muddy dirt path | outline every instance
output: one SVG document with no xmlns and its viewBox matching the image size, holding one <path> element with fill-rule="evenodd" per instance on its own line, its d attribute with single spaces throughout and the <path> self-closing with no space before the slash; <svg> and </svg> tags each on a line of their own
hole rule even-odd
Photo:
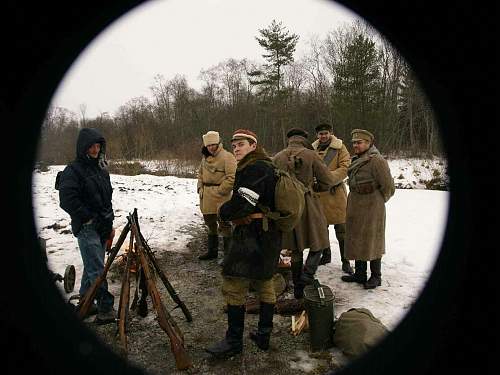
<svg viewBox="0 0 500 375">
<path fill-rule="evenodd" d="M 335 349 L 317 353 L 309 353 L 309 336 L 306 331 L 296 337 L 290 334 L 291 316 L 275 315 L 270 351 L 260 351 L 248 337 L 248 333 L 257 326 L 258 314 L 247 314 L 245 322 L 244 352 L 227 360 L 214 360 L 203 349 L 223 338 L 227 327 L 226 315 L 223 310 L 224 302 L 221 292 L 221 268 L 215 260 L 201 262 L 196 257 L 206 250 L 205 245 L 206 232 L 203 227 L 194 226 L 181 229 L 193 236 L 184 253 L 163 251 L 156 255 L 157 261 L 171 283 L 192 314 L 194 320 L 188 323 L 180 309 L 173 309 L 175 304 L 159 279 L 157 285 L 164 303 L 184 335 L 186 348 L 193 362 L 193 367 L 185 371 L 176 370 L 174 358 L 170 350 L 170 343 L 167 335 L 158 325 L 151 301 L 148 296 L 148 315 L 144 318 L 130 310 L 128 333 L 128 360 L 151 374 L 189 374 L 262 375 L 265 371 L 266 375 L 324 374 L 329 371 L 338 369 L 345 364 L 345 357 Z M 85 322 L 96 334 L 116 352 L 121 354 L 121 346 L 115 323 L 97 327 L 92 321 L 92 317 Z M 117 264 L 111 271 L 108 277 L 110 290 L 115 296 L 115 309 L 118 305 L 121 279 L 120 270 Z M 131 300 L 135 291 L 135 278 L 132 276 L 131 291 Z"/>
</svg>

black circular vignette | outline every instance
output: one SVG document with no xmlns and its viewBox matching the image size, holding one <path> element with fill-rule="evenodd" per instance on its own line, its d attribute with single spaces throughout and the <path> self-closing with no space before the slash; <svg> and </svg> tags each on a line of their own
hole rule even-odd
<svg viewBox="0 0 500 375">
<path fill-rule="evenodd" d="M 486 131 L 478 131 L 477 126 L 489 126 L 483 119 L 491 109 L 481 93 L 492 94 L 492 80 L 488 70 L 494 63 L 482 54 L 488 45 L 493 45 L 491 15 L 494 9 L 467 7 L 454 2 L 433 2 L 365 1 L 338 1 L 362 16 L 388 38 L 408 61 L 420 79 L 438 117 L 442 139 L 449 163 L 450 199 L 448 218 L 442 247 L 434 269 L 422 293 L 400 325 L 378 346 L 340 372 L 344 374 L 427 374 L 464 370 L 475 371 L 487 365 L 485 335 L 489 335 L 487 313 L 494 311 L 482 300 L 494 273 L 490 247 L 486 244 L 489 235 L 487 223 L 493 221 L 492 207 L 484 210 L 485 177 L 492 174 L 482 159 L 489 156 L 482 137 Z M 41 124 L 54 91 L 71 64 L 90 41 L 107 26 L 142 1 L 89 1 L 82 3 L 45 2 L 32 4 L 7 2 L 3 10 L 1 26 L 3 45 L 3 82 L 0 88 L 0 110 L 6 145 L 14 148 L 4 164 L 3 243 L 5 279 L 1 303 L 2 314 L 1 327 L 8 373 L 20 373 L 33 367 L 43 374 L 75 373 L 140 374 L 140 370 L 128 365 L 103 344 L 64 307 L 62 299 L 50 281 L 38 244 L 32 208 L 31 191 L 32 172 Z M 475 313 L 484 314 L 485 319 L 476 320 Z"/>
</svg>

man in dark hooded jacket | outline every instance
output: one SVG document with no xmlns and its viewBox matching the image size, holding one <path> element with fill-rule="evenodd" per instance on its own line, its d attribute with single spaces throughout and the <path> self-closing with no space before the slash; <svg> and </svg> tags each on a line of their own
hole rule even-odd
<svg viewBox="0 0 500 375">
<path fill-rule="evenodd" d="M 84 267 L 79 292 L 81 297 L 104 270 L 105 244 L 113 229 L 112 188 L 105 158 L 106 140 L 96 129 L 85 128 L 80 130 L 77 141 L 76 159 L 68 165 L 60 175 L 58 185 L 59 191 L 60 207 L 70 215 L 71 219 L 72 232 L 77 239 Z M 113 308 L 114 298 L 112 294 L 108 292 L 108 285 L 104 280 L 96 295 L 97 305 L 93 313 L 97 312 L 96 323 L 101 324 L 113 322 L 115 318 L 115 313 Z"/>
<path fill-rule="evenodd" d="M 258 293 L 260 302 L 258 329 L 250 334 L 250 338 L 261 350 L 267 350 L 273 325 L 273 318 L 276 296 L 272 279 L 277 267 L 281 246 L 282 233 L 273 221 L 269 220 L 264 216 L 260 207 L 265 206 L 273 211 L 275 207 L 275 188 L 277 179 L 272 161 L 262 148 L 257 145 L 257 136 L 251 130 L 237 129 L 232 138 L 232 147 L 237 163 L 233 193 L 230 200 L 224 203 L 219 210 L 220 220 L 231 221 L 234 227 L 230 247 L 223 266 L 223 281 L 222 292 L 227 303 L 228 327 L 223 340 L 205 350 L 214 356 L 221 358 L 231 356 L 242 352 L 245 314 L 245 299 L 251 283 Z"/>
</svg>

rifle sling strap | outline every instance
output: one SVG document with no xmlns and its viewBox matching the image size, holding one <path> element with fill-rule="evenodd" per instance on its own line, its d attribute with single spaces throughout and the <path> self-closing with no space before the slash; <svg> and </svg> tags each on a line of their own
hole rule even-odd
<svg viewBox="0 0 500 375">
<path fill-rule="evenodd" d="M 323 157 L 323 161 L 328 168 L 329 165 L 336 155 L 338 151 L 339 150 L 329 147 L 327 152 L 324 158 Z"/>
</svg>

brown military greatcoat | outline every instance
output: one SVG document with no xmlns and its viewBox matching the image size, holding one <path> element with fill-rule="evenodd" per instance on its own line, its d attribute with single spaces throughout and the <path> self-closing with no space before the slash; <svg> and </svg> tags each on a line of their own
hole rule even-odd
<svg viewBox="0 0 500 375">
<path fill-rule="evenodd" d="M 327 156 L 331 160 L 327 165 L 333 178 L 337 184 L 335 188 L 330 191 L 319 192 L 321 204 L 327 220 L 328 225 L 345 223 L 346 217 L 347 191 L 344 180 L 347 176 L 347 170 L 351 161 L 350 154 L 341 140 L 332 135 L 330 144 L 326 149 L 321 151 L 318 149 L 320 140 L 316 140 L 312 145 L 322 160 Z M 332 158 L 328 155 L 331 153 L 336 156 Z"/>
<path fill-rule="evenodd" d="M 348 178 L 349 192 L 347 206 L 345 244 L 345 258 L 352 260 L 368 261 L 381 258 L 385 251 L 385 231 L 386 215 L 385 204 L 393 195 L 395 191 L 394 181 L 387 162 L 375 147 L 375 145 L 360 156 L 354 156 L 348 171 Z"/>
<path fill-rule="evenodd" d="M 295 154 L 295 174 L 298 180 L 302 182 L 309 190 L 305 195 L 305 205 L 304 212 L 299 223 L 292 232 L 284 232 L 282 248 L 298 252 L 308 248 L 312 251 L 318 251 L 330 246 L 329 242 L 328 227 L 324 213 L 321 206 L 318 193 L 313 191 L 313 185 L 318 186 L 322 190 L 326 190 L 333 186 L 335 182 L 328 169 L 321 160 L 306 139 L 300 136 L 291 136 L 288 141 L 288 147 L 277 154 L 272 158 L 276 166 L 287 171 Z"/>
</svg>

